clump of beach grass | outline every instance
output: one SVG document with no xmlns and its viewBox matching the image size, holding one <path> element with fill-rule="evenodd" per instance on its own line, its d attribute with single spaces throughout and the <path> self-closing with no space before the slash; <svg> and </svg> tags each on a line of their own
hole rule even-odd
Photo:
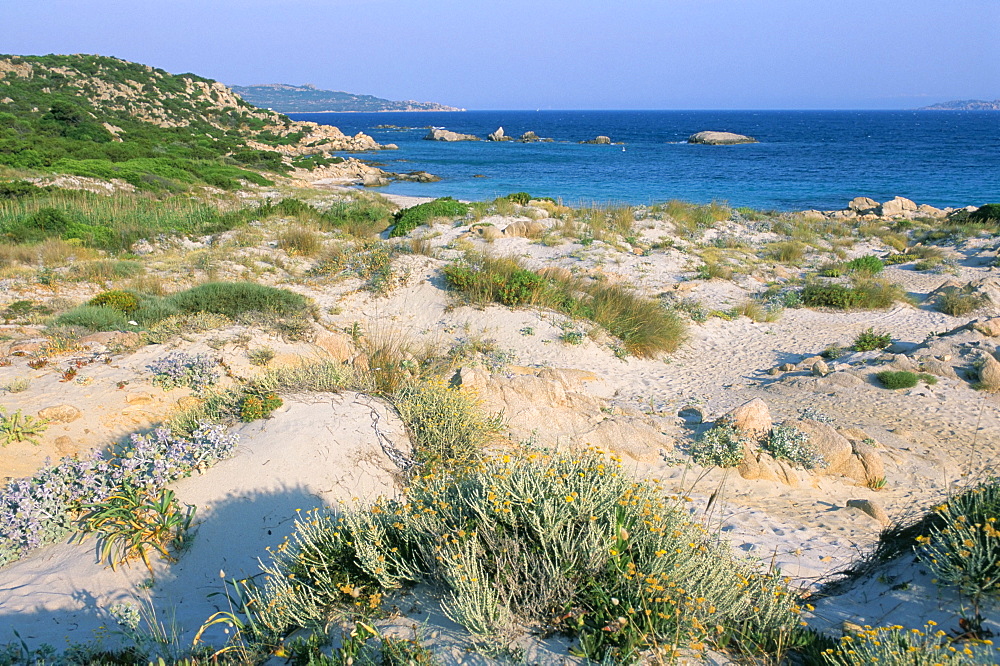
<svg viewBox="0 0 1000 666">
<path fill-rule="evenodd" d="M 970 284 L 962 287 L 947 287 L 941 290 L 937 296 L 935 302 L 936 307 L 942 312 L 957 317 L 969 314 L 985 306 L 988 302 L 986 296 L 976 292 Z"/>
<path fill-rule="evenodd" d="M 583 282 L 575 278 L 541 274 L 526 268 L 514 258 L 469 253 L 464 258 L 445 267 L 445 275 L 449 285 L 476 303 L 496 302 L 510 306 L 536 306 L 550 308 L 573 317 L 587 319 L 601 326 L 613 335 L 621 339 L 627 352 L 638 356 L 647 357 L 676 350 L 683 339 L 685 328 L 681 318 L 656 301 L 638 295 L 625 286 Z"/>
</svg>

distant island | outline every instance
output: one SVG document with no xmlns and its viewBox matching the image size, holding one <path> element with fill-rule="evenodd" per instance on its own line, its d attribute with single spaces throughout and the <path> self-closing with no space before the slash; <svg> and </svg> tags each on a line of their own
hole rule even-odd
<svg viewBox="0 0 1000 666">
<path fill-rule="evenodd" d="M 253 105 L 282 113 L 362 112 L 411 111 L 463 111 L 463 109 L 430 102 L 407 101 L 395 101 L 368 95 L 358 95 L 341 91 L 323 90 L 309 84 L 299 86 L 284 84 L 261 84 L 246 86 L 231 86 L 232 90 Z"/>
<path fill-rule="evenodd" d="M 1000 111 L 1000 99 L 991 101 L 981 100 L 958 100 L 945 102 L 919 108 L 918 110 L 938 110 L 961 111 Z"/>
</svg>

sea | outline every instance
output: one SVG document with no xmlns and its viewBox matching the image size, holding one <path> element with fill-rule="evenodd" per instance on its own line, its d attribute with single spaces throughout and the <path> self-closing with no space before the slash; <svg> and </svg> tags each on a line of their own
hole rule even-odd
<svg viewBox="0 0 1000 666">
<path fill-rule="evenodd" d="M 434 183 L 395 182 L 380 190 L 405 195 L 484 200 L 522 191 L 576 205 L 615 203 L 650 204 L 676 199 L 697 203 L 725 202 L 732 206 L 781 211 L 842 209 L 857 195 L 885 201 L 897 195 L 940 208 L 1000 202 L 1000 112 L 927 111 L 501 111 L 290 114 L 292 118 L 336 126 L 349 135 L 364 131 L 382 144 L 395 143 L 400 149 L 358 156 L 391 172 L 427 171 L 442 179 Z M 501 126 L 506 135 L 517 137 L 530 130 L 553 143 L 487 142 L 443 142 L 423 140 L 432 126 L 484 137 Z M 728 146 L 686 144 L 687 136 L 702 130 L 728 131 L 755 137 L 760 143 Z M 614 145 L 580 144 L 599 135 L 610 137 Z"/>
</svg>

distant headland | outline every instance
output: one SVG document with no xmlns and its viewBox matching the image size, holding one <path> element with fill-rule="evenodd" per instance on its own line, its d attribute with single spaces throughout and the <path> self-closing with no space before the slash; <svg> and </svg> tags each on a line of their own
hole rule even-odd
<svg viewBox="0 0 1000 666">
<path fill-rule="evenodd" d="M 938 110 L 961 111 L 1000 111 L 1000 99 L 991 101 L 981 100 L 957 100 L 939 103 L 929 106 L 919 108 L 918 110 Z"/>
<path fill-rule="evenodd" d="M 368 95 L 361 95 L 345 92 L 319 89 L 310 83 L 298 86 L 278 83 L 243 86 L 232 86 L 233 90 L 253 105 L 283 113 L 362 112 L 411 111 L 464 111 L 464 109 L 428 102 L 420 102 L 411 100 L 395 101 Z"/>
</svg>

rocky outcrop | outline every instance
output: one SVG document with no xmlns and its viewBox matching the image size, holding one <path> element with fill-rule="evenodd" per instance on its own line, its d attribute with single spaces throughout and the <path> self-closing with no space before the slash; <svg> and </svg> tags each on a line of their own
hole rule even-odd
<svg viewBox="0 0 1000 666">
<path fill-rule="evenodd" d="M 505 135 L 504 131 L 502 126 L 493 132 L 489 134 L 487 138 L 488 141 L 498 142 L 503 141 L 510 141 L 514 138 Z"/>
<path fill-rule="evenodd" d="M 451 142 L 464 141 L 480 141 L 479 137 L 469 134 L 463 134 L 440 128 L 432 128 L 424 138 L 426 140 Z"/>
<path fill-rule="evenodd" d="M 533 441 L 545 446 L 579 448 L 596 447 L 640 461 L 650 462 L 659 459 L 661 449 L 672 450 L 672 439 L 663 434 L 655 421 L 637 412 L 610 410 L 605 401 L 584 389 L 584 382 L 597 381 L 598 377 L 586 371 L 567 369 L 508 368 L 509 376 L 493 375 L 479 368 L 462 368 L 454 375 L 453 384 L 474 393 L 487 413 L 503 412 L 508 421 L 510 436 L 515 441 Z"/>
<path fill-rule="evenodd" d="M 700 131 L 688 137 L 687 142 L 693 144 L 720 145 L 731 145 L 753 143 L 759 142 L 755 138 L 739 134 L 729 132 L 709 131 Z"/>
<path fill-rule="evenodd" d="M 917 211 L 917 206 L 913 201 L 896 195 L 892 200 L 882 203 L 875 213 L 883 217 L 894 217 Z"/>
<path fill-rule="evenodd" d="M 360 132 L 353 136 L 346 135 L 337 127 L 309 122 L 293 122 L 290 131 L 303 133 L 302 138 L 294 144 L 274 146 L 251 140 L 247 142 L 248 147 L 259 150 L 275 151 L 288 156 L 296 156 L 321 153 L 352 151 L 350 152 L 379 150 L 384 148 L 370 136 Z"/>
<path fill-rule="evenodd" d="M 880 203 L 868 197 L 856 197 L 849 202 L 848 209 L 862 215 L 875 213 L 875 211 L 880 207 Z"/>
<path fill-rule="evenodd" d="M 540 137 L 533 131 L 527 131 L 521 135 L 518 139 L 518 141 L 523 143 L 544 142 L 552 142 L 555 141 L 551 138 L 546 138 Z"/>
<path fill-rule="evenodd" d="M 580 141 L 579 144 L 591 144 L 608 145 L 612 143 L 610 137 L 602 135 L 599 135 L 592 140 Z"/>
<path fill-rule="evenodd" d="M 402 173 L 398 173 L 394 174 L 394 178 L 399 181 L 418 182 L 424 183 L 437 182 L 441 180 L 441 178 L 425 171 L 414 171 L 416 172 Z"/>
</svg>

